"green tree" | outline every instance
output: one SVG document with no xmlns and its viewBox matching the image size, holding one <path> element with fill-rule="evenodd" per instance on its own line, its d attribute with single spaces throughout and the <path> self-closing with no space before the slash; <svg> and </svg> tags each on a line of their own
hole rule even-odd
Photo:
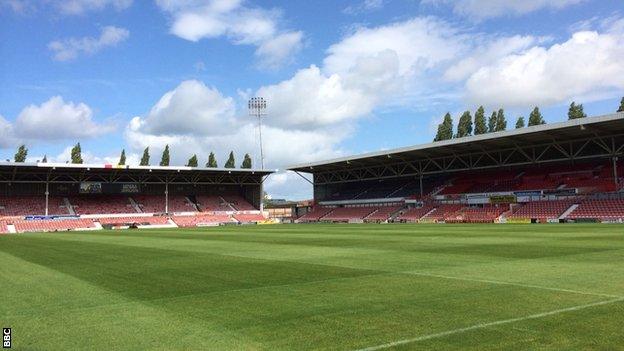
<svg viewBox="0 0 624 351">
<path fill-rule="evenodd" d="M 25 145 L 20 145 L 14 156 L 14 161 L 16 162 L 20 162 L 22 163 L 26 161 L 28 150 Z"/>
<path fill-rule="evenodd" d="M 214 153 L 212 152 L 210 152 L 207 164 L 206 163 L 206 167 L 211 168 L 217 168 L 218 166 L 216 158 Z"/>
<path fill-rule="evenodd" d="M 497 115 L 495 131 L 502 131 L 506 130 L 507 126 L 507 124 L 506 119 L 504 114 L 504 110 L 502 108 L 498 111 Z"/>
<path fill-rule="evenodd" d="M 150 158 L 149 147 L 146 147 L 144 150 L 142 157 L 140 161 L 140 166 L 149 166 L 150 164 Z"/>
<path fill-rule="evenodd" d="M 187 165 L 189 167 L 197 167 L 198 165 L 198 160 L 196 154 L 195 154 L 188 160 Z"/>
<path fill-rule="evenodd" d="M 83 160 L 81 154 L 81 147 L 80 143 L 78 143 L 72 148 L 71 153 L 71 163 L 74 164 L 82 164 L 83 162 Z"/>
<path fill-rule="evenodd" d="M 252 167 L 252 161 L 249 155 L 250 154 L 245 154 L 244 157 L 244 159 L 242 163 L 241 168 L 246 169 L 251 169 Z"/>
<path fill-rule="evenodd" d="M 624 97 L 622 97 L 619 108 L 618 108 L 617 112 L 624 112 Z"/>
<path fill-rule="evenodd" d="M 576 105 L 575 102 L 572 102 L 569 107 L 568 116 L 569 120 L 574 119 L 584 118 L 588 116 L 584 113 L 584 112 L 582 104 Z"/>
<path fill-rule="evenodd" d="M 532 126 L 545 124 L 546 123 L 538 107 L 535 107 L 532 112 L 531 112 L 529 117 L 528 126 Z"/>
<path fill-rule="evenodd" d="M 497 113 L 498 112 L 494 111 L 488 120 L 488 132 L 493 132 L 496 130 L 497 120 Z"/>
<path fill-rule="evenodd" d="M 434 140 L 434 141 L 438 141 L 452 139 L 453 135 L 453 122 L 450 113 L 445 114 L 443 122 L 439 124 L 436 136 Z"/>
<path fill-rule="evenodd" d="M 515 125 L 516 130 L 517 129 L 524 128 L 525 126 L 525 120 L 523 116 L 520 116 L 517 120 L 517 121 Z"/>
<path fill-rule="evenodd" d="M 229 155 L 229 157 L 224 166 L 226 168 L 235 168 L 235 160 L 233 151 L 231 151 Z"/>
<path fill-rule="evenodd" d="M 125 149 L 122 149 L 122 150 L 118 164 L 119 165 L 125 165 L 126 161 L 126 158 Z"/>
<path fill-rule="evenodd" d="M 477 110 L 475 114 L 474 127 L 474 134 L 477 135 L 484 134 L 488 132 L 486 121 L 484 113 L 485 113 L 483 106 L 480 106 Z"/>
<path fill-rule="evenodd" d="M 44 156 L 41 162 L 43 163 L 47 163 L 48 162 L 47 159 L 47 155 L 44 155 Z"/>
<path fill-rule="evenodd" d="M 162 166 L 169 166 L 170 162 L 170 155 L 169 146 L 168 143 L 163 151 L 160 163 L 159 165 Z"/>
<path fill-rule="evenodd" d="M 472 117 L 469 111 L 465 111 L 460 118 L 458 124 L 456 138 L 459 138 L 469 136 L 472 134 L 473 126 Z"/>
</svg>

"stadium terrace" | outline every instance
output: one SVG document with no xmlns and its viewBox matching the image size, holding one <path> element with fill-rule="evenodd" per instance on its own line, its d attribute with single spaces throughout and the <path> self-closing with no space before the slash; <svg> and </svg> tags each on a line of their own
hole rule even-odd
<svg viewBox="0 0 624 351">
<path fill-rule="evenodd" d="M 136 227 L 141 228 L 204 226 L 209 225 L 251 223 L 266 220 L 262 215 L 262 183 L 273 171 L 250 169 L 201 168 L 189 167 L 135 166 L 50 163 L 21 163 L 8 162 L 0 164 L 0 233 L 68 230 Z"/>
<path fill-rule="evenodd" d="M 302 173 L 312 174 L 313 180 L 315 207 L 297 220 L 301 222 L 383 222 L 388 221 L 465 223 L 582 221 L 621 222 L 624 218 L 624 194 L 623 190 L 624 160 L 624 113 L 612 114 L 448 140 L 420 145 L 292 166 L 287 168 L 305 177 Z"/>
</svg>

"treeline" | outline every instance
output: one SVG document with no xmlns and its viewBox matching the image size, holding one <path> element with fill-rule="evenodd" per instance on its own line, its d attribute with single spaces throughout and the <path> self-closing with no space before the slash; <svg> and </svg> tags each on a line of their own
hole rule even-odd
<svg viewBox="0 0 624 351">
<path fill-rule="evenodd" d="M 71 160 L 67 163 L 78 164 L 83 164 L 83 159 L 81 155 L 81 147 L 79 142 L 72 149 L 70 155 Z M 13 160 L 16 162 L 25 162 L 28 154 L 28 148 L 24 145 L 20 145 L 17 150 Z M 160 166 L 170 166 L 170 154 L 169 145 L 166 145 L 161 157 Z M 150 166 L 150 154 L 149 147 L 146 147 L 140 161 L 140 166 Z M 236 164 L 234 152 L 230 151 L 229 156 L 223 167 L 225 168 L 236 168 Z M 207 163 L 204 166 L 208 168 L 218 168 L 218 164 L 214 153 L 210 152 Z M 246 169 L 252 169 L 252 161 L 249 154 L 245 154 L 242 162 L 239 168 Z M 194 154 L 189 159 L 186 166 L 191 167 L 198 167 L 198 158 L 196 154 Z M 121 152 L 118 165 L 126 165 L 126 157 L 125 148 Z M 40 162 L 45 163 L 47 162 L 47 154 Z"/>
<path fill-rule="evenodd" d="M 170 156 L 169 145 L 166 145 L 163 151 L 159 165 L 160 166 L 170 166 Z M 149 147 L 146 147 L 143 152 L 139 165 L 142 166 L 150 166 L 150 154 Z M 210 152 L 208 159 L 205 165 L 206 168 L 218 168 L 218 163 L 214 152 Z M 224 165 L 224 168 L 236 168 L 236 164 L 234 152 L 230 151 L 228 158 Z M 239 168 L 246 169 L 252 169 L 252 161 L 249 154 L 245 154 L 242 162 Z M 198 167 L 199 162 L 196 154 L 193 154 L 187 162 L 186 166 L 191 167 Z M 125 165 L 126 158 L 125 157 L 125 150 L 122 151 L 118 165 Z"/>
<path fill-rule="evenodd" d="M 470 111 L 466 111 L 460 116 L 457 127 L 456 133 L 454 133 L 454 125 L 452 117 L 450 113 L 446 113 L 442 122 L 438 126 L 437 132 L 434 141 L 448 140 L 451 139 L 502 131 L 507 130 L 507 122 L 503 108 L 493 112 L 486 120 L 484 107 L 480 106 L 476 111 L 473 119 Z M 523 116 L 516 118 L 515 128 L 518 129 L 528 126 L 547 124 L 537 106 L 529 113 L 528 124 Z M 568 112 L 568 120 L 588 117 L 583 111 L 583 105 L 571 102 Z M 624 112 L 624 96 L 617 111 L 618 112 Z"/>
</svg>

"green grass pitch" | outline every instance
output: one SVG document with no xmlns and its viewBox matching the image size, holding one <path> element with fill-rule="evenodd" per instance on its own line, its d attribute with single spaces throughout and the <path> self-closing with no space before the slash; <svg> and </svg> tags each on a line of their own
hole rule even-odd
<svg viewBox="0 0 624 351">
<path fill-rule="evenodd" d="M 0 236 L 0 327 L 12 327 L 13 348 L 19 350 L 421 350 L 624 350 L 624 225 L 319 225 L 225 227 L 190 230 L 158 230 L 8 235 Z"/>
</svg>

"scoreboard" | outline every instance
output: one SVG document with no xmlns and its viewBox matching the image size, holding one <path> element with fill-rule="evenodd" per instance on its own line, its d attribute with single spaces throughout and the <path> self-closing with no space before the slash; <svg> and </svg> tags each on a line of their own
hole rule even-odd
<svg viewBox="0 0 624 351">
<path fill-rule="evenodd" d="M 90 182 L 81 182 L 80 184 L 79 193 L 84 194 L 132 194 L 140 192 L 140 188 L 139 184 L 133 183 L 112 183 Z"/>
</svg>

